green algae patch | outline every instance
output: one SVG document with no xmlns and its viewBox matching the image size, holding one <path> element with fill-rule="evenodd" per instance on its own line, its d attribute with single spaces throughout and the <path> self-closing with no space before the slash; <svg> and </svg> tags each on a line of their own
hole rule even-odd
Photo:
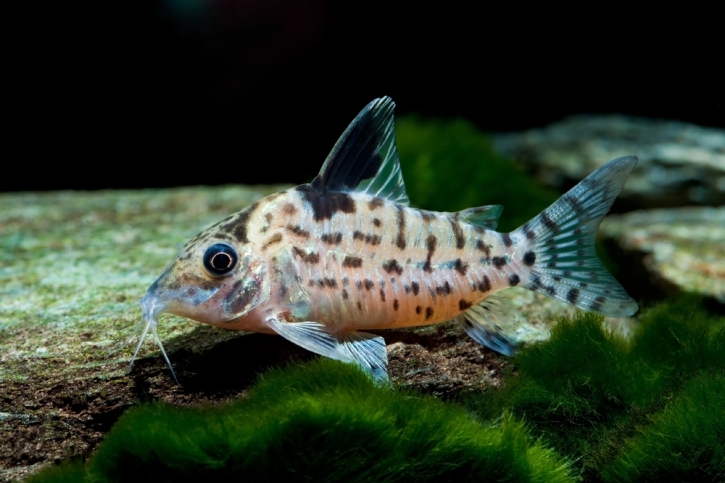
<svg viewBox="0 0 725 483">
<path fill-rule="evenodd" d="M 451 120 L 424 119 L 414 116 L 405 116 L 396 120 L 396 134 L 401 165 L 410 199 L 414 205 L 431 210 L 452 212 L 476 206 L 489 205 L 504 205 L 504 212 L 500 221 L 499 231 L 511 231 L 534 217 L 558 198 L 557 192 L 540 186 L 511 161 L 495 153 L 488 137 L 469 122 L 461 119 Z"/>
<path fill-rule="evenodd" d="M 549 341 L 523 348 L 513 359 L 520 376 L 510 379 L 504 389 L 481 396 L 468 395 L 465 404 L 484 419 L 494 418 L 504 410 L 527 422 L 531 432 L 577 464 L 585 481 L 599 481 L 605 474 L 612 476 L 608 481 L 651 481 L 639 479 L 638 461 L 644 461 L 661 475 L 672 469 L 682 475 L 681 481 L 718 481 L 698 478 L 702 475 L 721 475 L 725 445 L 721 386 L 725 372 L 725 319 L 707 313 L 697 298 L 682 296 L 645 311 L 631 338 L 627 339 L 604 328 L 601 316 L 579 312 L 573 319 L 562 319 L 554 327 Z M 688 457 L 669 458 L 661 451 L 679 451 L 697 440 L 698 445 L 681 454 Z M 626 473 L 633 476 L 629 479 L 617 479 Z M 690 466 L 680 464 L 689 461 Z"/>
<path fill-rule="evenodd" d="M 664 481 L 721 482 L 725 480 L 725 374 L 704 373 L 688 381 L 672 402 L 661 411 L 650 416 L 650 424 L 642 427 L 635 436 L 628 440 L 619 457 L 603 469 L 603 480 L 609 482 L 659 482 Z"/>
<path fill-rule="evenodd" d="M 153 404 L 131 410 L 121 418 L 86 466 L 86 481 L 191 481 L 210 480 L 279 481 L 286 479 L 321 482 L 418 481 L 475 481 L 572 482 L 567 463 L 528 435 L 524 425 L 506 414 L 494 424 L 481 424 L 459 407 L 407 391 L 397 392 L 390 387 L 377 386 L 358 367 L 320 358 L 310 364 L 267 372 L 244 399 L 227 405 L 192 409 Z M 41 473 L 32 482 L 57 481 L 58 469 L 47 478 Z"/>
</svg>

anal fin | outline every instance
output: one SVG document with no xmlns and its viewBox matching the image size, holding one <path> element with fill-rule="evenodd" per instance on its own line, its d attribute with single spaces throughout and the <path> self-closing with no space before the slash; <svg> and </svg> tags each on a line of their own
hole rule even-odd
<svg viewBox="0 0 725 483">
<path fill-rule="evenodd" d="M 337 360 L 357 364 L 370 373 L 378 381 L 388 381 L 387 368 L 388 361 L 385 342 L 382 337 L 363 332 L 349 331 L 338 334 L 329 333 L 326 326 L 317 322 L 298 322 L 290 323 L 282 321 L 275 317 L 271 317 L 265 320 L 273 330 L 286 339 L 314 353 Z"/>
<path fill-rule="evenodd" d="M 511 305 L 508 299 L 498 294 L 493 294 L 483 301 L 476 305 L 471 307 L 458 316 L 457 320 L 469 336 L 477 342 L 495 351 L 508 356 L 513 355 L 517 344 L 515 335 L 518 325 L 516 312 Z"/>
</svg>

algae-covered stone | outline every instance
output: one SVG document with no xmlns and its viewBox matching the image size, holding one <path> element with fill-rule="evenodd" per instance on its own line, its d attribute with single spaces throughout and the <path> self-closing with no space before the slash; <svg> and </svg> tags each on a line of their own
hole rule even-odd
<svg viewBox="0 0 725 483">
<path fill-rule="evenodd" d="M 725 205 L 725 130 L 702 127 L 682 122 L 629 117 L 620 115 L 595 116 L 591 115 L 580 115 L 570 117 L 549 126 L 518 133 L 498 134 L 493 141 L 497 151 L 526 165 L 535 172 L 538 179 L 547 185 L 562 188 L 568 186 L 581 179 L 609 160 L 625 155 L 637 155 L 640 162 L 628 180 L 619 199 L 632 207 L 667 207 L 689 205 Z"/>
<path fill-rule="evenodd" d="M 601 226 L 600 233 L 622 249 L 626 258 L 641 265 L 632 264 L 627 270 L 644 269 L 649 276 L 645 283 L 657 285 L 668 296 L 680 291 L 692 292 L 713 298 L 725 304 L 725 208 L 703 207 L 683 208 L 640 211 L 606 218 Z"/>
</svg>

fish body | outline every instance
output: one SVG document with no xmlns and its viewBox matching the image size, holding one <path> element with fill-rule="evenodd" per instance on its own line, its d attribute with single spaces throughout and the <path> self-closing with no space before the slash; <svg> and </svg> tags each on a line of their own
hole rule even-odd
<svg viewBox="0 0 725 483">
<path fill-rule="evenodd" d="M 362 330 L 418 326 L 456 320 L 474 340 L 504 354 L 512 354 L 516 345 L 516 318 L 502 306 L 495 293 L 510 286 L 521 286 L 584 309 L 612 316 L 632 315 L 637 305 L 602 266 L 592 245 L 599 225 L 637 161 L 633 156 L 618 158 L 598 169 L 536 217 L 511 233 L 495 232 L 501 205 L 477 207 L 454 213 L 433 212 L 409 207 L 395 145 L 392 101 L 387 97 L 374 100 L 357 116 L 334 147 L 314 181 L 267 197 L 210 227 L 185 244 L 173 262 L 149 289 L 141 302 L 144 318 L 139 327 L 144 329 L 138 348 L 150 328 L 168 363 L 155 328 L 159 313 L 172 313 L 228 329 L 278 334 L 315 353 L 360 365 L 381 380 L 387 377 L 387 357 L 383 338 Z"/>
</svg>

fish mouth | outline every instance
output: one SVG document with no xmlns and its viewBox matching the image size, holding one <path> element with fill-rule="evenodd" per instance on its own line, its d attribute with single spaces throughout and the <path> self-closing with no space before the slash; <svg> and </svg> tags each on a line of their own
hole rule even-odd
<svg viewBox="0 0 725 483">
<path fill-rule="evenodd" d="M 169 368 L 176 383 L 179 384 L 179 382 L 158 334 L 157 327 L 158 323 L 157 321 L 158 315 L 165 311 L 166 305 L 161 299 L 157 297 L 149 291 L 145 295 L 140 302 L 142 310 L 142 319 L 136 327 L 128 341 L 129 345 L 140 331 L 141 333 L 139 340 L 129 366 L 130 371 L 142 345 L 150 331 L 156 344 L 160 350 Z"/>
</svg>

